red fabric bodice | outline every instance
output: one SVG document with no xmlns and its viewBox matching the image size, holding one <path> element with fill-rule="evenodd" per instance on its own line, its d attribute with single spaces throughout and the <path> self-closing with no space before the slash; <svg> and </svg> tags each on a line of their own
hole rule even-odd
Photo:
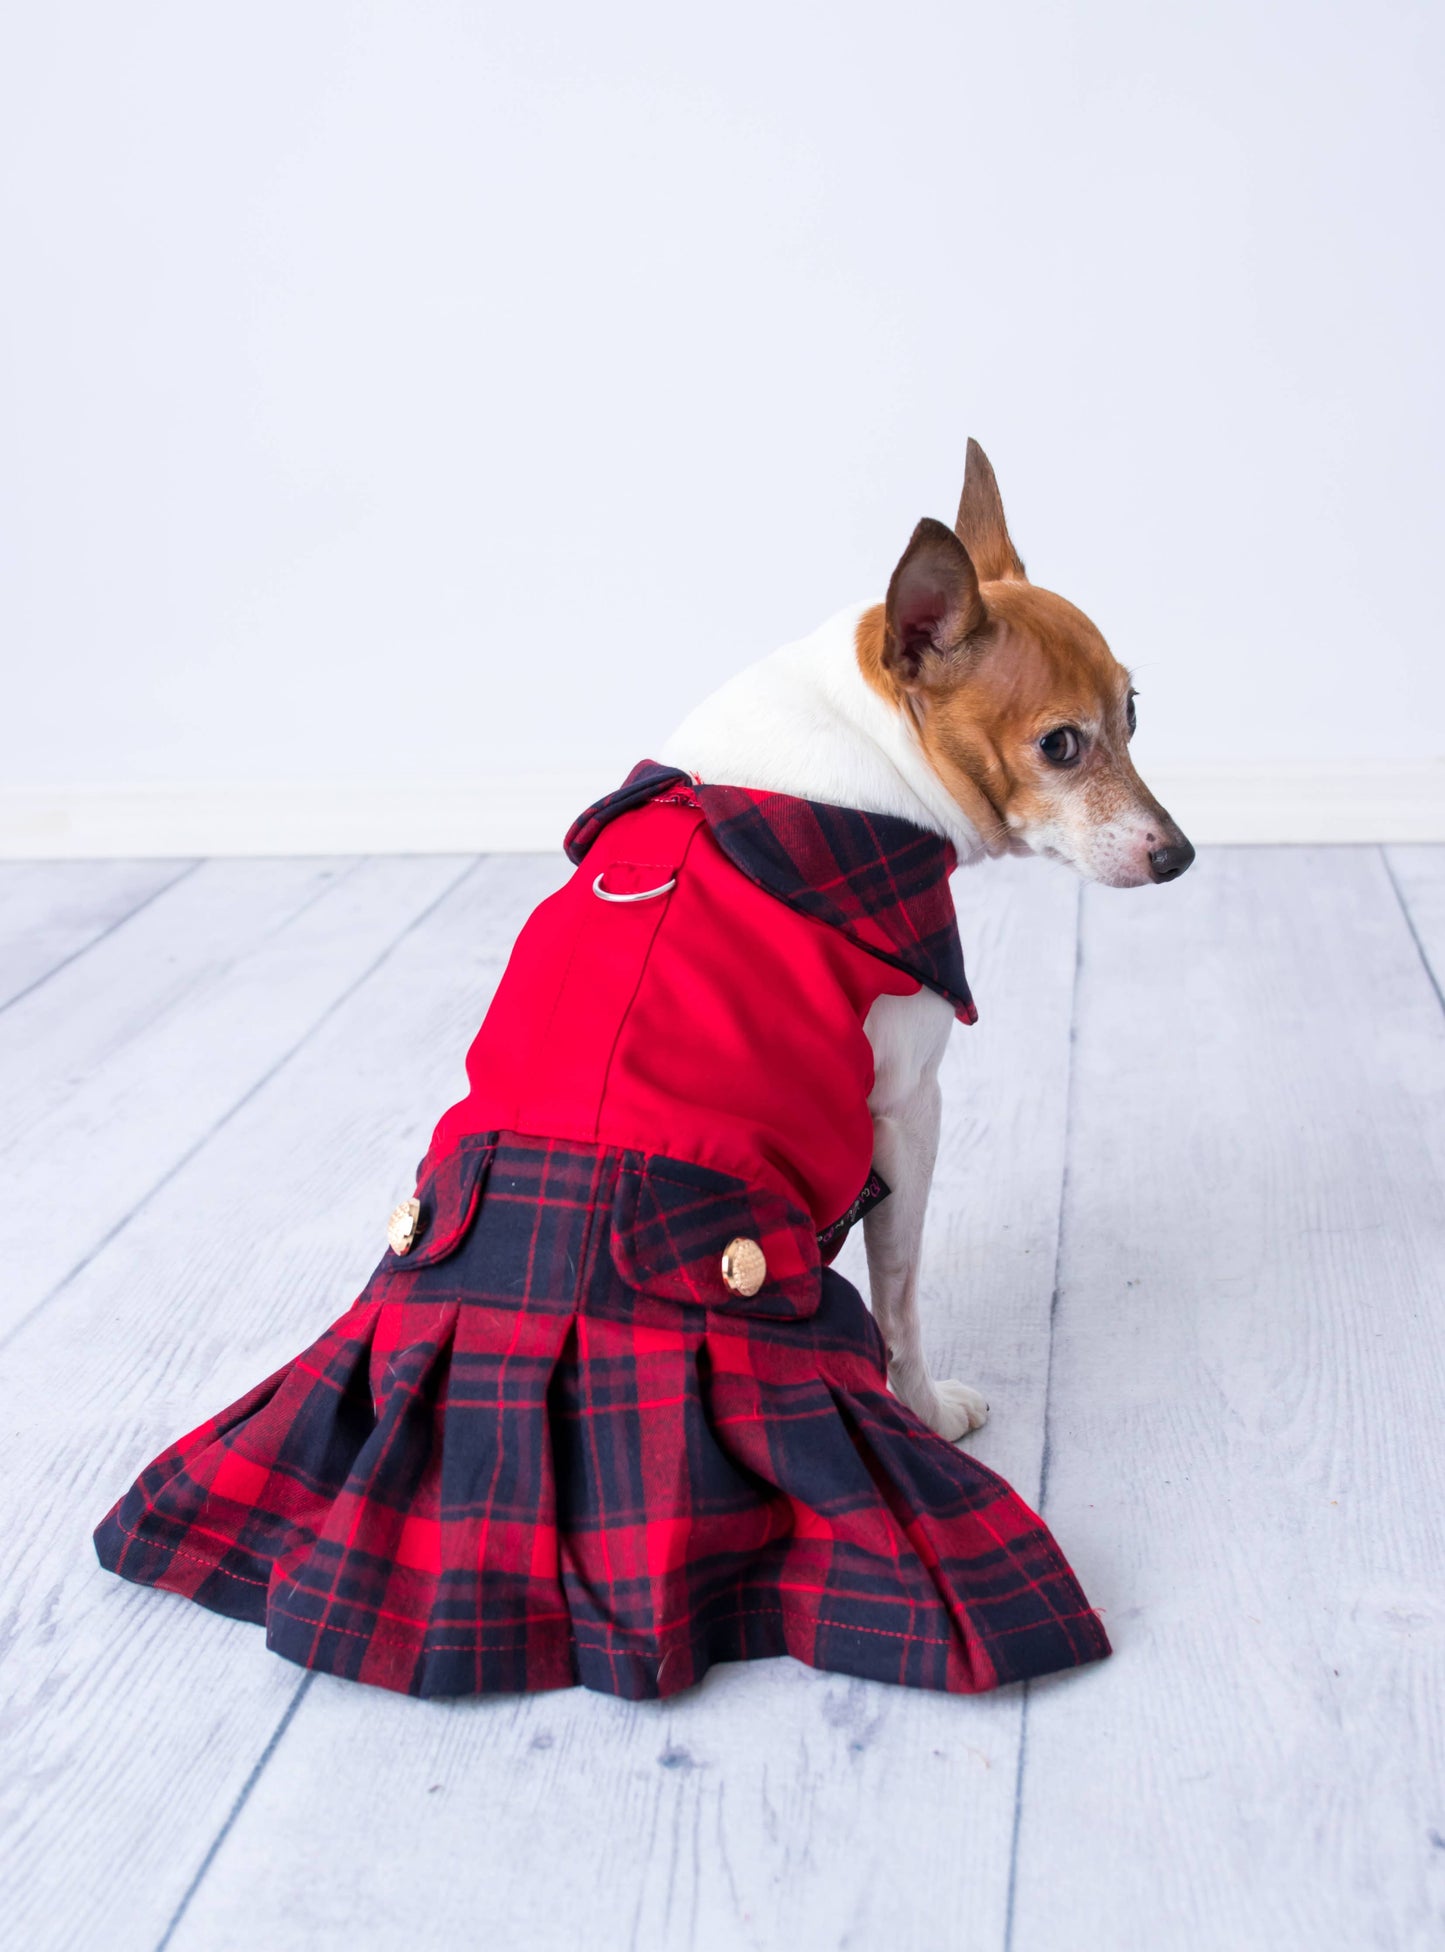
<svg viewBox="0 0 1445 1952">
<path fill-rule="evenodd" d="M 876 997 L 916 993 L 919 981 L 755 885 L 727 858 L 695 805 L 652 803 L 609 821 L 570 880 L 529 917 L 467 1060 L 470 1093 L 441 1118 L 427 1158 L 431 1164 L 467 1133 L 501 1130 L 629 1147 L 687 1160 L 788 1192 L 825 1228 L 847 1210 L 871 1171 L 873 1054 L 862 1026 Z M 676 879 L 669 893 L 633 903 L 607 901 L 597 893 L 640 893 Z"/>
</svg>

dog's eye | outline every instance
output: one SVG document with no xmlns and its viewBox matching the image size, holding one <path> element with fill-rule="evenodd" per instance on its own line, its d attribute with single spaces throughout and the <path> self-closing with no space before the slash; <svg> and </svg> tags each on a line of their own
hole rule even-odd
<svg viewBox="0 0 1445 1952">
<path fill-rule="evenodd" d="M 1136 729 L 1136 694 L 1131 690 L 1128 695 L 1126 709 L 1128 733 L 1132 736 Z"/>
<path fill-rule="evenodd" d="M 1038 740 L 1039 750 L 1050 763 L 1062 767 L 1071 766 L 1077 762 L 1081 751 L 1081 740 L 1078 731 L 1073 726 L 1063 726 L 1052 730 Z"/>
</svg>

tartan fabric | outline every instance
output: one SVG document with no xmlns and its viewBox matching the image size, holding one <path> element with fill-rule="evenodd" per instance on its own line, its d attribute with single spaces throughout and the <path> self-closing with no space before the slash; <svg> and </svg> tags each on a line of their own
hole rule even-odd
<svg viewBox="0 0 1445 1952">
<path fill-rule="evenodd" d="M 621 786 L 602 796 L 577 817 L 564 838 L 564 851 L 574 866 L 579 865 L 605 826 L 620 815 L 650 803 L 671 787 L 681 783 L 686 787 L 694 786 L 693 777 L 681 769 L 645 759 L 634 766 Z"/>
<path fill-rule="evenodd" d="M 842 931 L 851 940 L 945 997 L 963 1023 L 974 1023 L 978 1014 L 968 987 L 949 882 L 957 857 L 949 841 L 904 819 L 767 792 L 695 782 L 682 770 L 643 760 L 632 770 L 622 787 L 591 805 L 574 823 L 563 844 L 570 859 L 578 865 L 608 821 L 672 792 L 699 806 L 724 853 L 748 878 L 799 912 Z"/>
<path fill-rule="evenodd" d="M 785 1315 L 660 1297 L 674 1280 L 692 1290 L 707 1249 L 720 1254 L 740 1207 L 736 1181 L 619 1148 L 491 1134 L 469 1138 L 421 1192 L 428 1227 L 414 1256 L 387 1255 L 355 1306 L 296 1360 L 157 1458 L 96 1531 L 101 1562 L 127 1578 L 180 1592 L 221 1613 L 265 1625 L 270 1647 L 305 1666 L 428 1697 L 583 1685 L 629 1698 L 670 1695 L 698 1680 L 712 1662 L 788 1654 L 822 1668 L 915 1686 L 967 1693 L 1104 1656 L 1108 1640 L 1044 1525 L 997 1476 L 929 1431 L 886 1391 L 880 1335 L 853 1287 L 819 1263 L 810 1228 L 802 1224 L 779 1287 L 805 1283 L 814 1306 Z"/>
<path fill-rule="evenodd" d="M 676 1159 L 651 1159 L 639 1172 L 624 1174 L 613 1216 L 612 1250 L 619 1274 L 638 1290 L 658 1299 L 691 1303 L 731 1313 L 803 1320 L 815 1312 L 819 1301 L 819 1244 L 810 1215 L 779 1192 L 750 1186 L 730 1175 Z M 749 1298 L 732 1293 L 722 1277 L 721 1255 L 728 1242 L 741 1237 L 755 1241 L 762 1250 L 768 1271 L 761 1289 Z"/>
</svg>

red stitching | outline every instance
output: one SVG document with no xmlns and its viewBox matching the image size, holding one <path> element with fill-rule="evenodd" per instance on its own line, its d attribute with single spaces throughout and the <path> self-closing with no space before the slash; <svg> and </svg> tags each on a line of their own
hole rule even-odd
<svg viewBox="0 0 1445 1952">
<path fill-rule="evenodd" d="M 787 1623 L 811 1630 L 828 1629 L 849 1633 L 862 1632 L 925 1646 L 949 1647 L 955 1640 L 905 1631 L 847 1625 L 810 1616 L 778 1602 L 740 1608 L 726 1615 L 709 1616 L 707 1626 L 764 1614 L 777 1614 Z M 692 1647 L 691 1638 L 678 1636 L 659 1643 L 664 1650 L 660 1656 L 618 1644 L 616 1640 L 589 1636 L 589 1629 L 570 1624 L 569 1638 L 577 1644 L 610 1653 L 628 1653 L 635 1658 L 665 1659 L 673 1652 Z M 377 1627 L 365 1631 L 310 1618 L 277 1602 L 267 1609 L 319 1634 L 338 1633 L 371 1641 L 377 1638 Z M 460 1643 L 428 1640 L 426 1627 L 418 1623 L 414 1630 L 424 1642 L 424 1651 L 469 1651 L 477 1648 L 487 1632 L 496 1633 L 496 1628 L 482 1629 L 479 1638 Z M 537 1627 L 568 1616 L 555 1614 L 526 1620 L 516 1632 L 528 1637 Z M 281 1586 L 295 1587 L 298 1581 L 293 1577 L 280 1581 Z M 622 1629 L 622 1633 L 641 1634 L 641 1629 Z"/>
<path fill-rule="evenodd" d="M 168 1552 L 172 1558 L 183 1558 L 208 1567 L 223 1576 L 264 1588 L 269 1585 L 269 1580 L 260 1580 L 232 1571 L 197 1553 L 178 1546 L 168 1546 L 132 1530 L 117 1516 L 115 1521 L 119 1529 L 134 1542 Z M 244 1549 L 235 1543 L 226 1549 Z"/>
</svg>

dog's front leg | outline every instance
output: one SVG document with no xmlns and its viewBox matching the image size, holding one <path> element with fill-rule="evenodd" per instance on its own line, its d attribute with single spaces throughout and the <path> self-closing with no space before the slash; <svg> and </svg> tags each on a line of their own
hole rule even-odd
<svg viewBox="0 0 1445 1952">
<path fill-rule="evenodd" d="M 873 1309 L 889 1353 L 889 1380 L 895 1394 L 935 1431 L 953 1442 L 982 1425 L 989 1407 L 977 1390 L 955 1381 L 935 1381 L 929 1374 L 923 1354 L 917 1299 L 924 1221 L 939 1137 L 941 1097 L 937 1074 L 953 1020 L 949 1004 L 926 989 L 911 997 L 881 997 L 872 1007 L 865 1026 L 874 1053 L 875 1079 L 869 1103 L 874 1125 L 874 1162 L 892 1194 L 865 1217 L 864 1229 Z"/>
</svg>

